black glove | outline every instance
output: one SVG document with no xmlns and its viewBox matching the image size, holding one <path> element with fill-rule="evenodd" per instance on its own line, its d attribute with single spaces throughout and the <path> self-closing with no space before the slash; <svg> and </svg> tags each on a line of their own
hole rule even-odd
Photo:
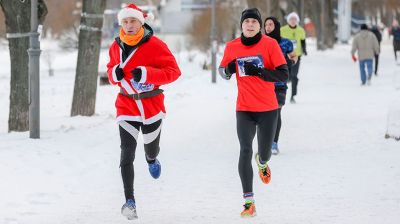
<svg viewBox="0 0 400 224">
<path fill-rule="evenodd" d="M 265 81 L 270 82 L 286 82 L 288 77 L 288 68 L 287 64 L 284 64 L 279 66 L 274 69 L 276 70 L 269 70 L 265 68 L 260 68 L 253 64 L 249 62 L 245 62 L 244 65 L 245 74 L 249 76 L 257 76 Z"/>
<path fill-rule="evenodd" d="M 302 51 L 305 56 L 307 56 L 306 43 L 305 39 L 304 39 L 302 40 L 301 41 Z"/>
<path fill-rule="evenodd" d="M 236 73 L 236 59 L 232 60 L 232 61 L 228 63 L 228 65 L 225 70 L 225 72 L 227 75 L 231 75 L 235 73 Z"/>
<path fill-rule="evenodd" d="M 262 72 L 260 68 L 259 68 L 253 64 L 249 62 L 244 62 L 244 70 L 246 75 L 251 76 L 258 76 L 262 75 L 260 73 Z"/>
<path fill-rule="evenodd" d="M 116 76 L 118 81 L 121 81 L 122 80 L 124 76 L 123 69 L 119 67 L 119 64 L 118 67 L 117 66 L 115 70 Z"/>
<path fill-rule="evenodd" d="M 135 82 L 139 82 L 141 80 L 142 74 L 142 70 L 140 68 L 136 68 L 132 70 L 131 73 Z"/>
</svg>

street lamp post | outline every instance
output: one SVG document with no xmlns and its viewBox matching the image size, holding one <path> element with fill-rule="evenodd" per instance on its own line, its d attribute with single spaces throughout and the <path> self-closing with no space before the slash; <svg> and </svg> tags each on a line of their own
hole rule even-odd
<svg viewBox="0 0 400 224">
<path fill-rule="evenodd" d="M 40 53 L 41 53 L 40 46 L 38 28 L 38 0 L 31 0 L 31 23 L 30 44 L 30 48 L 28 49 L 29 61 L 29 122 L 30 138 L 36 139 L 40 138 L 40 88 L 39 75 Z"/>
<path fill-rule="evenodd" d="M 217 49 L 216 32 L 216 11 L 216 0 L 211 0 L 212 8 L 211 12 L 212 11 L 211 37 L 211 43 L 212 69 L 212 83 L 216 83 L 216 53 Z"/>
</svg>

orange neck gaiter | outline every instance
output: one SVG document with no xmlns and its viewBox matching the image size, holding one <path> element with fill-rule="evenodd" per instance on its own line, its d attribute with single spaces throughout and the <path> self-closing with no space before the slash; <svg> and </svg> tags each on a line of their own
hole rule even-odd
<svg viewBox="0 0 400 224">
<path fill-rule="evenodd" d="M 130 35 L 126 34 L 122 28 L 120 30 L 120 35 L 119 35 L 121 40 L 126 44 L 130 46 L 134 46 L 138 44 L 142 39 L 144 35 L 144 29 L 142 26 L 141 28 L 138 32 L 138 33 L 134 35 Z"/>
</svg>

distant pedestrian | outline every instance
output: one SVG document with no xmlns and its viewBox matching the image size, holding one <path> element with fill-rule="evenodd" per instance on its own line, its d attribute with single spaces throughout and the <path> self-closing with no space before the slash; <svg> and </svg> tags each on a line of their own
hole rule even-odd
<svg viewBox="0 0 400 224">
<path fill-rule="evenodd" d="M 380 31 L 378 25 L 377 27 L 376 25 L 371 28 L 371 32 L 375 35 L 378 41 L 379 47 L 380 49 L 380 45 L 382 40 L 382 35 Z M 377 75 L 379 60 L 379 55 L 381 54 L 376 54 L 375 57 L 375 67 L 374 74 Z"/>
<path fill-rule="evenodd" d="M 397 51 L 400 51 L 400 29 L 399 22 L 396 20 L 394 20 L 392 24 L 392 26 L 390 30 L 390 33 L 393 37 L 393 45 L 395 57 L 396 63 L 397 61 Z"/>
<path fill-rule="evenodd" d="M 368 30 L 368 26 L 365 24 L 361 24 L 361 31 L 355 36 L 352 44 L 352 48 L 351 52 L 353 61 L 356 62 L 358 58 L 354 55 L 357 51 L 359 61 L 361 80 L 362 81 L 361 85 L 365 85 L 368 78 L 368 84 L 370 84 L 372 75 L 372 70 L 373 58 L 380 52 L 379 45 L 378 41 L 374 34 Z M 366 69 L 367 67 L 367 73 Z"/>
</svg>

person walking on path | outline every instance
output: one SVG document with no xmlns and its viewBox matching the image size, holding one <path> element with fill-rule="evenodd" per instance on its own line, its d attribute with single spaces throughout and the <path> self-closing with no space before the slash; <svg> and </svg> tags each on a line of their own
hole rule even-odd
<svg viewBox="0 0 400 224">
<path fill-rule="evenodd" d="M 396 20 L 394 20 L 392 24 L 392 26 L 390 30 L 390 33 L 393 37 L 393 46 L 394 50 L 395 60 L 397 63 L 397 51 L 400 51 L 400 29 L 399 22 Z"/>
<path fill-rule="evenodd" d="M 379 47 L 380 49 L 382 39 L 382 35 L 380 31 L 378 25 L 377 27 L 376 25 L 371 28 L 371 32 L 375 35 L 378 41 Z M 381 54 L 376 54 L 375 57 L 375 65 L 374 74 L 377 76 L 378 75 L 377 70 L 378 72 L 379 59 L 379 55 Z"/>
<path fill-rule="evenodd" d="M 278 43 L 285 58 L 289 71 L 290 75 L 291 67 L 296 63 L 298 58 L 294 50 L 292 42 L 288 39 L 281 37 L 280 28 L 280 22 L 274 17 L 267 17 L 264 22 L 264 30 L 266 35 L 276 40 Z M 278 112 L 278 117 L 277 126 L 273 143 L 271 149 L 273 155 L 279 154 L 279 149 L 278 144 L 280 133 L 282 121 L 281 116 L 281 112 L 282 108 L 285 104 L 286 98 L 286 93 L 288 88 L 286 80 L 283 82 L 275 82 L 275 92 L 277 99 L 279 107 Z"/>
<path fill-rule="evenodd" d="M 251 162 L 253 150 L 252 143 L 257 132 L 258 148 L 255 158 L 259 171 L 259 176 L 264 184 L 269 184 L 271 177 L 271 172 L 267 163 L 270 159 L 271 155 L 271 147 L 276 130 L 278 111 L 278 104 L 274 90 L 274 83 L 287 81 L 288 75 L 288 68 L 285 60 L 277 41 L 261 33 L 261 16 L 257 8 L 251 8 L 243 11 L 240 22 L 242 32 L 241 37 L 235 39 L 227 43 L 222 60 L 219 67 L 219 73 L 222 78 L 229 80 L 234 73 L 236 75 L 238 90 L 238 95 L 236 105 L 236 111 L 237 133 L 240 145 L 240 154 L 238 166 L 239 175 L 241 180 L 244 200 L 244 209 L 241 213 L 241 217 L 251 217 L 256 215 L 253 187 L 253 171 Z"/>
<path fill-rule="evenodd" d="M 165 43 L 153 35 L 153 29 L 144 22 L 148 15 L 135 5 L 131 4 L 118 11 L 118 22 L 122 27 L 119 35 L 112 44 L 109 50 L 109 54 L 110 60 L 107 66 L 108 77 L 111 84 L 116 85 L 120 88 L 115 104 L 121 142 L 120 146 L 121 150 L 120 163 L 121 173 L 125 196 L 125 203 L 121 209 L 121 213 L 130 220 L 137 218 L 135 197 L 134 196 L 134 169 L 133 162 L 134 162 L 138 136 L 141 129 L 143 136 L 145 155 L 149 171 L 152 177 L 158 179 L 161 173 L 161 165 L 157 157 L 160 151 L 160 138 L 162 121 L 166 113 L 164 103 L 164 99 L 163 90 L 158 87 L 175 81 L 181 74 L 175 59 Z"/>
<path fill-rule="evenodd" d="M 355 55 L 356 51 L 358 55 L 361 79 L 361 85 L 365 85 L 368 79 L 368 84 L 369 86 L 371 81 L 372 75 L 372 69 L 373 59 L 376 55 L 380 53 L 379 44 L 377 39 L 373 33 L 368 30 L 368 26 L 365 24 L 361 24 L 361 31 L 354 37 L 352 45 L 351 53 L 353 61 L 356 62 L 357 58 Z"/>
<path fill-rule="evenodd" d="M 298 91 L 298 84 L 299 80 L 298 75 L 302 54 L 307 55 L 306 44 L 306 34 L 304 29 L 299 25 L 300 19 L 297 13 L 293 12 L 288 15 L 286 19 L 288 24 L 281 28 L 281 36 L 290 40 L 293 44 L 294 50 L 298 58 L 298 62 L 292 66 L 291 70 L 290 68 L 289 80 L 291 83 L 291 94 L 290 103 L 296 103 L 295 97 Z"/>
</svg>

